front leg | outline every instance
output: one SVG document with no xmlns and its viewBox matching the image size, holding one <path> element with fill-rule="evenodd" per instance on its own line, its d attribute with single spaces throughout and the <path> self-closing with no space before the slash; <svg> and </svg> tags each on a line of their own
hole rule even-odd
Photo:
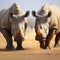
<svg viewBox="0 0 60 60">
<path fill-rule="evenodd" d="M 18 41 L 17 44 L 16 50 L 24 50 L 24 48 L 22 46 L 22 39 L 19 43 Z"/>
<path fill-rule="evenodd" d="M 55 47 L 59 46 L 60 34 L 60 32 L 56 34 L 55 41 L 54 47 Z"/>
<path fill-rule="evenodd" d="M 55 33 L 56 29 L 51 29 L 49 32 L 48 36 L 46 38 L 44 49 L 47 49 L 47 46 L 50 50 L 50 46 L 49 45 L 51 40 Z"/>
<path fill-rule="evenodd" d="M 9 50 L 13 50 L 14 49 L 13 45 L 12 36 L 11 32 L 4 28 L 1 28 L 1 32 L 5 38 L 7 43 L 6 49 Z"/>
</svg>

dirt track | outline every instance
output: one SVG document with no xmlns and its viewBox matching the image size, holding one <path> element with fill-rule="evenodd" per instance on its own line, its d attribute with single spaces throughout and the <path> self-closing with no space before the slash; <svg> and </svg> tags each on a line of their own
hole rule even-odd
<svg viewBox="0 0 60 60">
<path fill-rule="evenodd" d="M 26 34 L 26 39 L 23 43 L 23 47 L 27 50 L 18 50 L 8 51 L 4 50 L 5 46 L 6 46 L 6 42 L 2 35 L 0 33 L 0 60 L 60 60 L 60 47 L 54 48 L 53 49 L 54 40 L 52 40 L 50 44 L 51 48 L 49 51 L 49 49 L 45 50 L 39 48 L 39 42 L 34 40 L 35 33 L 33 32 L 32 31 L 32 30 L 28 30 L 28 32 Z M 14 44 L 14 47 L 16 47 L 16 43 L 14 42 L 13 46 Z M 35 30 L 33 30 L 33 31 L 34 31 Z M 30 34 L 27 34 L 28 33 Z"/>
</svg>

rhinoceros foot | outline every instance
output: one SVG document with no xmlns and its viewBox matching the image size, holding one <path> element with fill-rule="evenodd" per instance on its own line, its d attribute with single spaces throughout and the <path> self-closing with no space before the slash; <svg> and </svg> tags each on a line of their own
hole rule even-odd
<svg viewBox="0 0 60 60">
<path fill-rule="evenodd" d="M 21 46 L 17 46 L 16 50 L 26 50 Z"/>
<path fill-rule="evenodd" d="M 7 45 L 6 48 L 6 50 L 14 50 L 15 49 L 14 46 L 11 46 Z"/>
<path fill-rule="evenodd" d="M 48 47 L 44 46 L 44 49 L 51 49 L 50 46 L 46 46 Z"/>
<path fill-rule="evenodd" d="M 60 47 L 60 45 L 59 44 L 55 44 L 54 47 Z"/>
</svg>

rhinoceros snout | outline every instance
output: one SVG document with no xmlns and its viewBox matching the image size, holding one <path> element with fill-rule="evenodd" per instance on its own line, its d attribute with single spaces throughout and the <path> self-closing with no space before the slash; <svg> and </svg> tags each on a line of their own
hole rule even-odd
<svg viewBox="0 0 60 60">
<path fill-rule="evenodd" d="M 26 38 L 17 36 L 15 37 L 14 38 L 15 43 L 16 42 L 20 42 L 22 39 L 22 41 Z"/>
<path fill-rule="evenodd" d="M 36 34 L 35 39 L 36 40 L 38 40 L 36 41 L 40 40 L 40 36 L 39 38 Z"/>
<path fill-rule="evenodd" d="M 43 35 L 39 36 L 36 35 L 35 38 L 35 40 L 46 40 L 46 37 L 41 36 Z"/>
</svg>

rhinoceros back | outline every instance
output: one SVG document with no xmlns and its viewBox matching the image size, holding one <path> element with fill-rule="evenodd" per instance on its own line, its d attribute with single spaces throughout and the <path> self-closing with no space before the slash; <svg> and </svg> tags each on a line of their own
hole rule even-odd
<svg viewBox="0 0 60 60">
<path fill-rule="evenodd" d="M 0 29 L 1 27 L 1 22 L 4 15 L 6 11 L 5 9 L 4 9 L 0 11 Z"/>
<path fill-rule="evenodd" d="M 54 11 L 55 16 L 57 17 L 58 27 L 57 32 L 60 32 L 60 8 L 53 4 L 49 6 L 51 7 L 50 8 L 53 13 Z"/>
</svg>

